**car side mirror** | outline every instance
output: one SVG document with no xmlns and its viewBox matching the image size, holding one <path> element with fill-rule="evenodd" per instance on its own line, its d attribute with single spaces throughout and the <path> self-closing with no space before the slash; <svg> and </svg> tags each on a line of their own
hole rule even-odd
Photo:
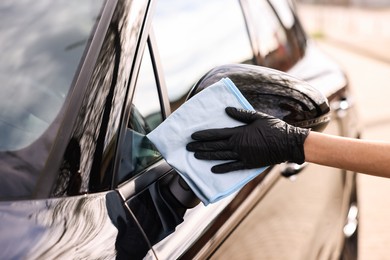
<svg viewBox="0 0 390 260">
<path fill-rule="evenodd" d="M 318 90 L 311 86 L 306 82 L 293 77 L 285 73 L 276 70 L 254 65 L 242 64 L 230 64 L 216 67 L 207 73 L 194 85 L 187 98 L 188 99 L 212 84 L 226 77 L 230 78 L 256 111 L 266 113 L 283 120 L 292 125 L 300 127 L 309 128 L 315 131 L 322 131 L 327 125 L 330 120 L 330 109 L 327 98 Z"/>
<path fill-rule="evenodd" d="M 269 114 L 295 126 L 310 128 L 315 131 L 322 131 L 330 121 L 330 109 L 327 98 L 319 91 L 305 82 L 280 71 L 254 65 L 238 64 L 231 64 L 216 67 L 204 75 L 194 86 L 191 90 L 187 98 L 188 99 L 209 86 L 226 77 L 230 78 L 244 96 L 255 109 L 255 110 Z M 200 202 L 193 192 L 186 186 L 184 181 L 178 175 L 167 183 L 167 185 L 163 185 L 162 189 L 176 202 L 177 208 L 185 209 L 193 207 Z"/>
</svg>

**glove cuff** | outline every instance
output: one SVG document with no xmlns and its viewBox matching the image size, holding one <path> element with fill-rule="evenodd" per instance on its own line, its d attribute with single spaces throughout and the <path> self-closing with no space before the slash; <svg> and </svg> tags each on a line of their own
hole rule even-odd
<svg viewBox="0 0 390 260">
<path fill-rule="evenodd" d="M 290 136 L 292 140 L 290 140 L 290 148 L 291 162 L 298 163 L 296 164 L 301 164 L 305 162 L 304 143 L 306 139 L 310 132 L 310 129 L 301 128 L 297 127 L 292 127 L 293 129 L 294 134 L 292 135 L 288 135 Z"/>
</svg>

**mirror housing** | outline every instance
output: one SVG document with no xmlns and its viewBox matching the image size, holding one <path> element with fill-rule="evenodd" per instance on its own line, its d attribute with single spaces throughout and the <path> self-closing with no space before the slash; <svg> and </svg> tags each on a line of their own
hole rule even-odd
<svg viewBox="0 0 390 260">
<path fill-rule="evenodd" d="M 231 64 L 217 67 L 211 70 L 202 77 L 194 86 L 191 90 L 187 98 L 188 99 L 201 91 L 211 85 L 226 77 L 230 78 L 244 96 L 254 108 L 257 111 L 269 114 L 295 126 L 309 128 L 315 131 L 321 131 L 326 127 L 330 120 L 330 109 L 327 98 L 319 91 L 305 82 L 280 71 L 254 65 L 238 64 Z M 191 208 L 197 205 L 200 201 L 192 191 L 188 187 L 178 174 L 175 178 L 171 179 L 168 184 L 162 185 L 162 189 L 166 192 L 170 194 L 171 202 L 175 200 L 176 210 L 180 210 Z"/>
<path fill-rule="evenodd" d="M 272 69 L 254 65 L 242 64 L 230 64 L 216 67 L 204 75 L 194 86 L 191 90 L 187 98 L 188 99 L 205 88 L 217 82 L 223 78 L 227 77 L 231 79 L 243 95 L 256 110 L 276 117 L 292 125 L 300 127 L 309 128 L 315 131 L 322 131 L 327 125 L 330 120 L 330 109 L 327 98 L 319 91 L 304 81 L 300 80 L 282 72 Z"/>
</svg>

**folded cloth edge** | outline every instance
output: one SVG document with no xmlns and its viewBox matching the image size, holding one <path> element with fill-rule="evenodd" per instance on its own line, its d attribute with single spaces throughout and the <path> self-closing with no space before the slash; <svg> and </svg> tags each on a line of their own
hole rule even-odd
<svg viewBox="0 0 390 260">
<path fill-rule="evenodd" d="M 229 87 L 236 96 L 238 100 L 243 106 L 245 108 L 249 110 L 255 110 L 253 107 L 242 94 L 237 87 L 231 80 L 232 79 L 226 78 L 222 78 L 222 82 L 224 82 L 227 87 Z"/>
</svg>

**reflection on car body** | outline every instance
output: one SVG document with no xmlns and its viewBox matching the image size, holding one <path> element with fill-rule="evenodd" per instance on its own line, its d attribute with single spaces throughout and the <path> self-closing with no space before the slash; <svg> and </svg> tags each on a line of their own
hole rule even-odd
<svg viewBox="0 0 390 260">
<path fill-rule="evenodd" d="M 348 81 L 338 66 L 306 37 L 290 1 L 245 0 L 175 1 L 170 0 L 148 1 L 118 0 L 57 2 L 43 0 L 38 3 L 30 1 L 0 2 L 0 10 L 3 20 L 0 45 L 4 53 L 0 68 L 1 85 L 0 108 L 0 250 L 1 259 L 81 258 L 168 259 L 246 257 L 254 254 L 265 259 L 320 259 L 357 258 L 357 221 L 346 235 L 342 227 L 348 223 L 348 210 L 357 208 L 355 173 L 307 164 L 291 174 L 297 177 L 295 182 L 283 177 L 283 165 L 272 166 L 237 193 L 206 208 L 173 168 L 165 161 L 145 136 L 157 126 L 188 98 L 207 85 L 206 78 L 222 68 L 230 68 L 230 76 L 248 76 L 250 68 L 266 67 L 286 72 L 294 77 L 305 80 L 328 99 L 332 111 L 317 122 L 329 121 L 326 132 L 345 136 L 358 137 L 353 103 L 349 103 L 341 118 L 334 112 L 340 102 L 350 102 Z M 296 86 L 285 92 L 287 85 L 268 86 L 269 93 L 280 93 L 271 98 L 248 95 L 248 99 L 267 112 L 280 109 L 281 95 L 288 98 L 291 92 L 304 93 Z M 245 246 L 235 242 L 249 239 L 257 239 L 256 246 L 240 250 Z M 295 119 L 310 115 L 298 111 L 279 115 Z M 292 105 L 291 100 L 284 101 L 283 109 Z M 251 80 L 242 80 L 244 88 Z"/>
</svg>

